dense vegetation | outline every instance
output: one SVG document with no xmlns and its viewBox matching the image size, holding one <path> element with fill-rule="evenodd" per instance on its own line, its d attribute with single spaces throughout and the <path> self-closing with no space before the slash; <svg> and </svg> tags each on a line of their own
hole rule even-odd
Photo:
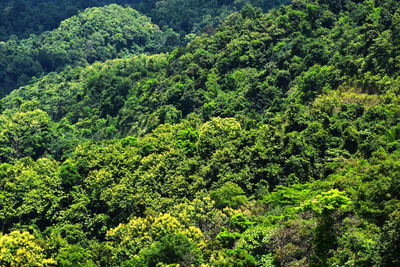
<svg viewBox="0 0 400 267">
<path fill-rule="evenodd" d="M 50 0 L 37 1 L 21 0 L 8 1 L 0 4 L 0 10 L 4 11 L 0 19 L 0 42 L 0 63 L 0 97 L 20 86 L 29 83 L 33 77 L 38 78 L 49 72 L 60 71 L 68 65 L 73 66 L 116 58 L 126 57 L 145 53 L 150 54 L 169 51 L 176 46 L 183 46 L 197 35 L 206 32 L 210 34 L 215 33 L 215 29 L 227 16 L 247 3 L 254 3 L 266 10 L 284 3 L 280 0 L 268 1 L 245 0 L 241 1 L 174 1 L 132 1 L 128 0 L 74 1 L 74 5 L 70 5 L 69 1 L 54 2 Z M 66 18 L 85 7 L 103 4 L 113 2 L 124 4 L 129 4 L 152 18 L 162 27 L 164 34 L 159 30 L 158 26 L 152 25 L 150 19 L 129 8 L 124 8 L 114 5 L 88 9 L 60 23 L 62 18 Z M 179 33 L 173 32 L 173 28 Z"/>
<path fill-rule="evenodd" d="M 95 62 L 120 57 L 127 57 L 144 53 L 157 53 L 168 50 L 172 46 L 177 44 L 176 34 L 171 31 L 164 33 L 146 17 L 131 8 L 123 8 L 114 4 L 100 8 L 90 8 L 62 22 L 58 28 L 50 32 L 46 32 L 38 36 L 34 35 L 27 39 L 11 39 L 0 44 L 0 91 L 3 95 L 16 87 L 30 82 L 32 78 L 54 71 L 60 71 L 67 66 L 83 66 Z"/>
<path fill-rule="evenodd" d="M 0 41 L 6 41 L 13 35 L 19 38 L 28 38 L 32 34 L 40 34 L 46 31 L 52 30 L 58 27 L 61 21 L 75 15 L 78 11 L 89 7 L 100 6 L 113 3 L 120 4 L 133 4 L 138 3 L 138 1 L 132 0 L 89 0 L 82 1 L 57 0 L 9 0 L 0 2 Z"/>
<path fill-rule="evenodd" d="M 226 17 L 236 11 L 241 10 L 245 4 L 251 4 L 256 7 L 262 8 L 262 10 L 266 11 L 284 4 L 288 4 L 291 0 L 206 0 L 165 0 L 161 1 L 147 0 L 143 0 L 134 6 L 134 8 L 152 18 L 153 22 L 162 27 L 168 27 L 173 29 L 180 34 L 182 38 L 185 37 L 191 39 L 193 34 L 205 33 L 214 34 L 216 27 L 222 23 Z"/>
<path fill-rule="evenodd" d="M 6 41 L 12 36 L 20 38 L 27 38 L 32 34 L 38 35 L 46 31 L 52 30 L 58 27 L 61 21 L 74 15 L 79 11 L 89 7 L 101 6 L 113 3 L 125 6 L 129 6 L 152 18 L 154 23 L 155 22 L 162 27 L 174 28 L 184 35 L 182 37 L 192 32 L 202 32 L 221 23 L 225 17 L 236 10 L 241 8 L 244 4 L 249 3 L 267 10 L 289 2 L 289 0 L 228 0 L 206 1 L 184 0 L 165 0 L 161 1 L 153 0 L 76 0 L 72 2 L 67 0 L 9 0 L 0 3 L 0 41 Z"/>
<path fill-rule="evenodd" d="M 123 58 L 68 67 L 59 73 L 51 73 L 16 90 L 3 99 L 0 120 L 0 244 L 0 261 L 1 265 L 120 266 L 165 266 L 169 264 L 217 266 L 396 266 L 400 264 L 400 107 L 399 103 L 400 3 L 393 0 L 317 0 L 296 0 L 290 5 L 265 13 L 258 8 L 246 4 L 239 13 L 232 13 L 216 31 L 197 37 L 186 46 L 164 54 L 140 54 L 143 50 Z M 90 9 L 83 14 L 94 16 L 99 9 Z"/>
</svg>

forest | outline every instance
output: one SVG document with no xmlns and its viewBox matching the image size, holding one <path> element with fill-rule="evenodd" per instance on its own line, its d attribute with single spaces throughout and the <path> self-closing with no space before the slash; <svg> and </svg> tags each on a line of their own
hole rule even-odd
<svg viewBox="0 0 400 267">
<path fill-rule="evenodd" d="M 238 0 L 88 1 L 15 0 L 0 3 L 0 173 L 0 266 L 250 266 L 400 266 L 400 2 L 393 0 Z"/>
</svg>

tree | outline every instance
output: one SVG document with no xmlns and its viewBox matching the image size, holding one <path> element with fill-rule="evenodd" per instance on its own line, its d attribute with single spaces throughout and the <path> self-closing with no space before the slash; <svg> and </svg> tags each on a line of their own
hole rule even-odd
<svg viewBox="0 0 400 267">
<path fill-rule="evenodd" d="M 13 231 L 9 234 L 0 235 L 0 264 L 4 266 L 56 266 L 58 262 L 51 258 L 47 258 L 45 249 L 41 246 L 41 242 L 28 232 Z"/>
<path fill-rule="evenodd" d="M 247 198 L 242 189 L 241 187 L 236 184 L 232 182 L 226 182 L 223 186 L 216 190 L 210 192 L 210 196 L 215 202 L 216 207 L 221 208 L 230 207 L 235 209 L 244 204 L 247 202 Z"/>
<path fill-rule="evenodd" d="M 185 267 L 187 266 L 200 265 L 203 261 L 200 251 L 196 245 L 184 235 L 180 234 L 169 234 L 160 239 L 160 241 L 154 244 L 147 250 L 143 253 L 144 261 L 147 266 L 157 266 L 157 263 L 171 264 L 175 263 Z"/>
<path fill-rule="evenodd" d="M 390 215 L 389 219 L 384 226 L 383 229 L 380 241 L 380 254 L 382 262 L 381 261 L 382 266 L 392 266 L 400 264 L 400 260 L 398 256 L 400 252 L 400 248 L 399 244 L 400 238 L 400 210 L 396 210 Z"/>
<path fill-rule="evenodd" d="M 334 230 L 334 224 L 335 224 L 338 212 L 345 210 L 352 204 L 351 200 L 347 197 L 345 192 L 342 192 L 336 189 L 335 189 L 325 192 L 319 195 L 314 199 L 308 200 L 298 208 L 301 211 L 312 210 L 317 218 L 317 226 L 315 230 L 315 237 L 313 242 L 314 246 L 310 266 L 317 266 L 326 265 L 330 256 L 329 251 L 335 248 L 337 241 L 337 235 Z"/>
<path fill-rule="evenodd" d="M 20 111 L 10 114 L 3 114 L 0 118 L 0 157 L 3 162 L 9 162 L 24 157 L 30 157 L 37 159 L 45 154 L 51 139 L 51 120 L 47 113 L 39 109 L 33 109 L 35 110 Z"/>
</svg>

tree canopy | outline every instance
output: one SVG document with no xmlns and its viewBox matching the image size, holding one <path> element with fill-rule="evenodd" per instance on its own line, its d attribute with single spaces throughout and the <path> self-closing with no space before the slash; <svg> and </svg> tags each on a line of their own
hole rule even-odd
<svg viewBox="0 0 400 267">
<path fill-rule="evenodd" d="M 3 98 L 1 103 L 0 128 L 0 263 L 4 265 L 123 266 L 395 266 L 399 263 L 400 161 L 399 35 L 399 2 L 392 0 L 299 0 L 264 13 L 261 8 L 269 8 L 282 2 L 254 1 L 252 6 L 243 1 L 167 1 L 144 1 L 137 5 L 148 13 L 161 28 L 133 9 L 116 5 L 88 9 L 62 22 L 58 29 L 22 40 L 11 39 L 0 45 L 0 51 L 13 44 L 16 56 L 31 50 L 41 69 L 40 74 L 24 73 L 30 80 Z M 224 17 L 223 24 L 208 31 L 198 31 L 204 20 L 217 21 Z M 214 6 L 223 9 L 228 6 L 242 8 L 237 12 L 208 13 Z M 205 34 L 186 36 L 187 45 L 181 46 L 182 34 Z M 194 9 L 186 16 L 178 14 L 192 5 Z M 22 75 L 25 69 L 15 67 L 15 75 Z M 46 50 L 48 61 L 38 61 Z"/>
</svg>

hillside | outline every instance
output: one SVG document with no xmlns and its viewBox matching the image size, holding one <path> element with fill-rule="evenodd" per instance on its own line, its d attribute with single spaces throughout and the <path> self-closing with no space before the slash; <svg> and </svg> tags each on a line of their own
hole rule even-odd
<svg viewBox="0 0 400 267">
<path fill-rule="evenodd" d="M 0 2 L 0 41 L 7 41 L 12 36 L 22 39 L 26 39 L 32 34 L 39 35 L 46 31 L 50 31 L 58 27 L 60 22 L 74 15 L 78 12 L 90 7 L 98 7 L 111 4 L 115 4 L 132 7 L 147 16 L 152 18 L 153 22 L 162 27 L 166 27 L 173 28 L 181 34 L 183 39 L 187 33 L 188 34 L 192 32 L 196 33 L 203 32 L 211 27 L 215 27 L 221 23 L 227 15 L 242 8 L 246 3 L 250 3 L 266 11 L 284 4 L 288 4 L 290 0 L 226 0 L 220 1 L 168 0 L 164 1 L 150 0 L 76 0 L 72 2 L 68 0 L 10 0 Z"/>
<path fill-rule="evenodd" d="M 22 263 L 68 266 L 167 266 L 172 263 L 181 266 L 396 266 L 400 264 L 399 230 L 400 206 L 400 107 L 399 103 L 400 3 L 393 0 L 360 1 L 300 0 L 264 14 L 257 6 L 245 5 L 240 12 L 232 13 L 215 32 L 196 37 L 187 46 L 165 53 L 149 55 L 137 53 L 122 58 L 67 68 L 58 73 L 51 73 L 19 88 L 3 99 L 0 120 L 0 214 L 0 263 L 6 265 Z M 97 9 L 91 9 L 86 14 L 93 17 Z"/>
<path fill-rule="evenodd" d="M 83 66 L 96 61 L 102 61 L 119 57 L 128 57 L 145 53 L 151 54 L 169 50 L 178 43 L 177 35 L 171 31 L 163 32 L 146 17 L 135 10 L 113 4 L 99 8 L 89 8 L 75 16 L 63 21 L 57 29 L 43 33 L 38 36 L 34 35 L 27 39 L 11 39 L 0 44 L 0 92 L 2 96 L 19 86 L 29 83 L 33 77 L 38 77 L 50 72 L 61 71 L 67 66 Z"/>
<path fill-rule="evenodd" d="M 77 0 L 73 1 L 65 0 L 11 0 L 0 2 L 0 41 L 7 41 L 11 36 L 15 36 L 21 39 L 29 38 L 31 34 L 39 35 L 46 31 L 50 31 L 58 27 L 61 21 L 73 16 L 79 11 L 91 7 L 98 7 L 114 3 L 122 5 L 127 3 L 132 4 L 138 3 L 138 1 L 130 0 L 131 1 L 119 0 Z"/>
<path fill-rule="evenodd" d="M 280 7 L 278 6 L 289 4 L 291 0 L 216 0 L 212 1 L 198 0 L 165 0 L 161 1 L 147 0 L 142 0 L 137 4 L 133 5 L 135 9 L 152 18 L 153 22 L 161 27 L 169 27 L 180 34 L 181 38 L 186 37 L 190 39 L 193 34 L 198 35 L 204 33 L 211 34 L 215 33 L 216 28 L 225 20 L 227 16 L 242 9 L 246 4 L 250 4 L 265 11 Z"/>
<path fill-rule="evenodd" d="M 127 57 L 144 53 L 151 54 L 169 51 L 178 46 L 185 46 L 186 42 L 203 33 L 213 34 L 217 26 L 221 24 L 228 15 L 239 9 L 247 3 L 253 3 L 268 10 L 284 3 L 279 0 L 258 1 L 254 0 L 213 2 L 183 1 L 138 1 L 124 0 L 74 1 L 73 5 L 68 1 L 57 1 L 57 4 L 50 0 L 33 1 L 27 0 L 14 0 L 0 3 L 0 82 L 0 96 L 4 96 L 13 90 L 23 85 L 31 83 L 33 77 L 38 78 L 50 72 L 59 72 L 69 65 L 73 66 L 116 58 Z M 124 8 L 120 6 L 112 5 L 82 10 L 86 7 L 99 6 L 112 3 L 125 4 L 152 18 L 147 17 L 128 7 Z M 162 33 L 156 25 L 152 24 L 151 19 L 157 22 L 163 31 Z M 67 20 L 70 15 L 75 15 Z M 174 32 L 172 28 L 179 32 Z"/>
</svg>

